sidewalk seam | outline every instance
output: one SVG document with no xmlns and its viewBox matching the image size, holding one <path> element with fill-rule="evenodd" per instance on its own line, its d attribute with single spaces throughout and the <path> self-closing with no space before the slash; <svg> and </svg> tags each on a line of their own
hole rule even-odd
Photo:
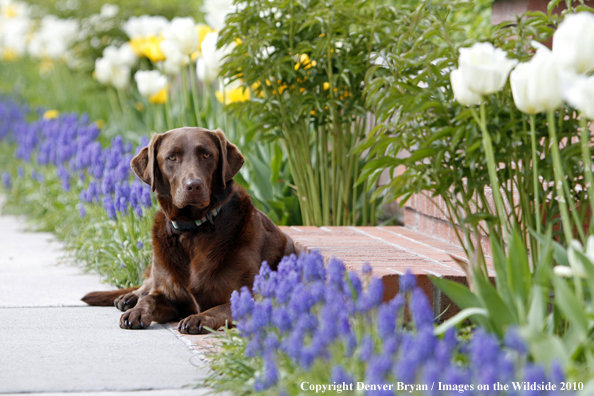
<svg viewBox="0 0 594 396">
<path fill-rule="evenodd" d="M 163 327 L 176 337 L 179 340 L 194 354 L 201 354 L 199 351 L 194 348 L 194 343 L 190 340 L 179 333 L 176 333 L 173 328 L 169 323 L 165 323 L 163 324 L 159 324 Z"/>
</svg>

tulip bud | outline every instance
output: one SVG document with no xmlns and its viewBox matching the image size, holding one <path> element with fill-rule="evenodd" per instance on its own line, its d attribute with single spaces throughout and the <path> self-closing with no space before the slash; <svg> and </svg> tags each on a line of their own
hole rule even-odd
<svg viewBox="0 0 594 396">
<path fill-rule="evenodd" d="M 550 50 L 543 46 L 539 46 L 536 55 L 528 62 L 518 65 L 510 75 L 510 81 L 513 97 L 517 108 L 523 112 L 533 114 L 558 108 L 562 103 L 562 98 L 560 84 L 560 76 L 557 63 Z"/>
<path fill-rule="evenodd" d="M 579 12 L 581 13 L 567 15 L 563 21 L 559 26 L 553 37 L 553 53 L 562 68 L 566 68 L 578 73 L 587 73 L 594 70 L 594 14 L 587 12 Z"/>
<path fill-rule="evenodd" d="M 569 104 L 581 112 L 590 120 L 594 120 L 594 76 L 587 77 L 580 76 L 565 93 L 565 99 Z"/>
<path fill-rule="evenodd" d="M 137 71 L 134 77 L 138 87 L 140 94 L 146 97 L 150 97 L 159 93 L 165 88 L 167 87 L 167 78 L 158 71 L 156 69 L 151 71 Z"/>
<path fill-rule="evenodd" d="M 170 43 L 169 45 L 177 48 L 182 54 L 189 55 L 198 49 L 199 41 L 199 36 L 195 26 L 195 22 L 193 18 L 189 17 L 184 18 L 174 18 L 169 25 L 163 32 L 163 36 L 166 42 Z"/>
<path fill-rule="evenodd" d="M 451 84 L 455 99 L 462 105 L 471 106 L 480 104 L 481 100 L 481 96 L 468 89 L 464 83 L 462 77 L 460 70 L 453 70 L 450 74 Z"/>
<path fill-rule="evenodd" d="M 207 34 L 201 44 L 202 54 L 202 58 L 199 58 L 197 64 L 197 72 L 198 78 L 202 81 L 211 81 L 217 77 L 220 71 L 221 66 L 225 57 L 232 52 L 235 47 L 234 43 L 226 45 L 221 48 L 217 48 L 217 42 L 219 36 L 217 32 L 212 32 Z"/>
<path fill-rule="evenodd" d="M 470 90 L 479 95 L 488 95 L 502 90 L 513 67 L 517 64 L 517 60 L 512 60 L 507 58 L 507 54 L 503 50 L 496 48 L 491 43 L 475 43 L 471 48 L 460 48 L 459 67 L 464 85 Z"/>
</svg>

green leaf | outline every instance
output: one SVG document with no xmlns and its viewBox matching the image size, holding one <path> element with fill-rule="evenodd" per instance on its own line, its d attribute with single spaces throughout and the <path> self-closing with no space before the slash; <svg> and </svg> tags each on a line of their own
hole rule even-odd
<svg viewBox="0 0 594 396">
<path fill-rule="evenodd" d="M 513 314 L 511 309 L 503 300 L 489 280 L 482 276 L 475 270 L 475 284 L 477 289 L 477 293 L 484 306 L 488 310 L 490 320 L 493 325 L 495 332 L 501 337 L 503 336 L 506 328 L 514 324 L 518 324 L 518 319 Z"/>
<path fill-rule="evenodd" d="M 515 229 L 512 235 L 511 241 L 509 245 L 509 251 L 507 265 L 508 282 L 512 291 L 514 294 L 514 299 L 519 306 L 518 308 L 525 306 L 530 290 L 532 282 L 532 278 L 528 258 L 527 252 L 519 232 Z"/>
<path fill-rule="evenodd" d="M 531 354 L 535 361 L 543 363 L 547 365 L 556 360 L 560 360 L 564 367 L 567 367 L 571 360 L 562 341 L 558 336 L 541 332 L 536 332 L 532 329 L 525 327 L 527 328 L 521 328 L 519 332 L 522 337 L 527 340 Z"/>
<path fill-rule="evenodd" d="M 451 328 L 456 326 L 461 323 L 468 318 L 474 315 L 480 315 L 488 318 L 488 311 L 483 308 L 466 308 L 455 315 L 434 329 L 434 335 L 438 336 L 444 333 Z"/>
<path fill-rule="evenodd" d="M 554 303 L 558 308 L 567 318 L 572 326 L 575 326 L 581 339 L 584 340 L 588 338 L 588 324 L 587 315 L 582 305 L 575 295 L 567 285 L 565 281 L 554 274 L 551 279 L 554 287 L 555 298 L 554 299 Z"/>
<path fill-rule="evenodd" d="M 470 308 L 485 308 L 480 299 L 465 286 L 459 283 L 447 279 L 430 276 L 432 283 L 436 286 L 462 310 Z M 493 329 L 488 319 L 478 315 L 475 315 L 470 318 L 473 322 L 490 329 Z"/>
</svg>

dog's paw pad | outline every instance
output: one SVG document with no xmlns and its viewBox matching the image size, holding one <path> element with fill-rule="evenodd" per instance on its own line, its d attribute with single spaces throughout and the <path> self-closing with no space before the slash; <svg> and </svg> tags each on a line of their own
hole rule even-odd
<svg viewBox="0 0 594 396">
<path fill-rule="evenodd" d="M 128 293 L 119 297 L 114 301 L 114 305 L 120 310 L 124 312 L 136 306 L 138 299 L 138 297 L 133 293 Z"/>
<path fill-rule="evenodd" d="M 120 322 L 120 328 L 125 329 L 145 329 L 149 327 L 152 321 L 152 315 L 145 309 L 135 308 L 125 312 L 121 317 Z"/>
<path fill-rule="evenodd" d="M 188 334 L 206 334 L 210 332 L 207 328 L 215 329 L 215 322 L 213 318 L 200 314 L 196 314 L 188 317 L 179 322 L 178 329 L 179 333 Z"/>
</svg>

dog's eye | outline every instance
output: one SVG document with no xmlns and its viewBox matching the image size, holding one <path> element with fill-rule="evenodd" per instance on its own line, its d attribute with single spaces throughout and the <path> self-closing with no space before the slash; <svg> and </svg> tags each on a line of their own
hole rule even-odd
<svg viewBox="0 0 594 396">
<path fill-rule="evenodd" d="M 174 155 L 172 155 L 166 158 L 171 161 L 174 161 L 178 158 Z"/>
<path fill-rule="evenodd" d="M 204 155 L 203 153 L 203 158 L 206 158 L 204 159 L 209 158 L 211 157 L 211 154 L 205 153 Z"/>
</svg>

